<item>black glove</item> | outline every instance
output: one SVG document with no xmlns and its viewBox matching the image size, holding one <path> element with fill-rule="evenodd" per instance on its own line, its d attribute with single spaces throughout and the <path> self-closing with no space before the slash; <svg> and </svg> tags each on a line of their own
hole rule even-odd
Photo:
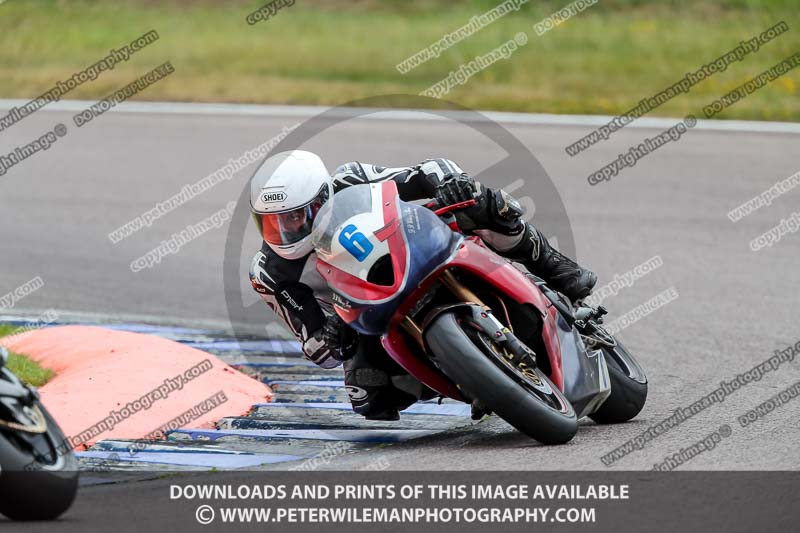
<svg viewBox="0 0 800 533">
<path fill-rule="evenodd" d="M 339 361 L 343 361 L 351 358 L 355 352 L 357 337 L 357 333 L 344 322 L 336 313 L 326 317 L 325 323 L 321 330 L 321 339 L 326 347 L 330 350 L 330 356 Z"/>
<path fill-rule="evenodd" d="M 437 187 L 435 197 L 440 207 L 444 207 L 474 199 L 478 200 L 476 197 L 483 188 L 471 178 L 466 176 L 451 174 L 444 177 L 440 185 Z"/>
<path fill-rule="evenodd" d="M 487 229 L 510 235 L 518 234 L 525 226 L 521 219 L 522 211 L 521 207 L 515 199 L 500 189 L 496 190 L 490 189 L 469 177 L 452 175 L 445 178 L 436 193 L 436 200 L 442 207 L 470 200 L 475 200 L 476 204 L 454 213 L 462 230 L 470 232 L 476 229 Z"/>
</svg>

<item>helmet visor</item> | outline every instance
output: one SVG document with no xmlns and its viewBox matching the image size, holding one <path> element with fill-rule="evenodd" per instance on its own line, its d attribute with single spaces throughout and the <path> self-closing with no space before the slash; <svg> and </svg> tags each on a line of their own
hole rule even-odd
<svg viewBox="0 0 800 533">
<path fill-rule="evenodd" d="M 329 193 L 328 188 L 325 184 L 309 203 L 299 207 L 278 213 L 256 215 L 260 226 L 263 239 L 270 244 L 279 245 L 288 245 L 296 243 L 311 234 L 314 219 L 322 206 L 328 199 Z"/>
</svg>

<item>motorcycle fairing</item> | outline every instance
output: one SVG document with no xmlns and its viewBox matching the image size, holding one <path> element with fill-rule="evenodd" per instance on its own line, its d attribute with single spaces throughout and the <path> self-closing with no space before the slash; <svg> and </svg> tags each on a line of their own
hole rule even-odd
<svg viewBox="0 0 800 533">
<path fill-rule="evenodd" d="M 452 230 L 426 207 L 400 201 L 394 181 L 369 185 L 369 195 L 365 187 L 357 186 L 340 191 L 331 203 L 359 200 L 350 212 L 337 213 L 337 220 L 324 229 L 317 268 L 334 292 L 334 307 L 337 313 L 360 334 L 381 335 L 384 348 L 406 371 L 440 394 L 459 400 L 464 399 L 457 387 L 428 360 L 422 357 L 403 333 L 400 323 L 412 308 L 441 276 L 443 270 L 452 269 L 472 275 L 520 304 L 529 304 L 542 314 L 542 339 L 550 365 L 549 378 L 573 404 L 580 417 L 595 410 L 610 393 L 608 372 L 602 352 L 586 354 L 579 335 L 558 311 L 555 304 L 518 269 L 486 247 L 478 237 L 465 238 Z M 366 265 L 375 265 L 388 255 L 391 265 L 391 285 L 369 282 L 370 270 Z M 358 254 L 348 254 L 346 247 L 337 249 L 335 242 L 355 238 L 359 241 Z M 382 255 L 369 257 L 367 249 Z"/>
<path fill-rule="evenodd" d="M 343 231 L 360 229 L 352 221 L 359 217 L 361 226 L 368 226 L 362 231 L 374 252 L 382 250 L 379 243 L 386 243 L 386 253 L 370 259 L 373 266 L 389 254 L 393 279 L 391 286 L 368 282 L 369 273 L 344 252 L 319 257 L 317 269 L 335 293 L 333 309 L 352 327 L 361 334 L 380 335 L 386 332 L 391 319 L 399 305 L 436 266 L 447 260 L 462 240 L 461 236 L 451 231 L 449 227 L 427 208 L 400 200 L 394 181 L 387 182 L 371 185 L 372 205 L 369 213 L 361 213 L 328 230 L 333 242 L 340 239 Z M 348 194 L 349 188 L 337 193 L 337 197 Z M 370 224 L 374 229 L 368 231 Z"/>
</svg>

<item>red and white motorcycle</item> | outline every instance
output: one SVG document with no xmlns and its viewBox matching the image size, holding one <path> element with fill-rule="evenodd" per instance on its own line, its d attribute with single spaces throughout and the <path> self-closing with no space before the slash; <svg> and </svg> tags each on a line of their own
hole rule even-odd
<svg viewBox="0 0 800 533">
<path fill-rule="evenodd" d="M 395 182 L 356 185 L 339 192 L 323 206 L 315 221 L 314 238 L 320 272 L 332 290 L 335 311 L 360 334 L 380 336 L 385 349 L 405 370 L 437 394 L 471 404 L 480 411 L 493 412 L 530 437 L 547 444 L 566 443 L 576 434 L 578 419 L 587 415 L 599 423 L 625 422 L 640 413 L 648 394 L 645 372 L 625 347 L 601 327 L 604 308 L 576 307 L 547 286 L 543 280 L 524 273 L 486 247 L 479 238 L 460 233 L 453 211 L 471 205 L 471 201 L 433 211 L 434 205 L 423 206 L 399 200 Z"/>
</svg>

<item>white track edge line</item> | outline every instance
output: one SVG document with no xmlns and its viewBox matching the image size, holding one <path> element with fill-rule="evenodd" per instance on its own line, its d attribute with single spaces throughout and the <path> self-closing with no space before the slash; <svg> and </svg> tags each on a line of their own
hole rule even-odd
<svg viewBox="0 0 800 533">
<path fill-rule="evenodd" d="M 215 115 L 283 117 L 310 118 L 332 108 L 324 106 L 305 106 L 163 102 L 124 102 L 111 109 L 111 112 L 142 114 Z M 571 126 L 599 126 L 607 123 L 614 117 L 603 115 L 566 115 L 479 111 L 488 120 L 505 124 Z M 695 130 L 776 133 L 800 133 L 800 123 L 733 120 L 698 120 Z M 446 120 L 440 115 L 426 110 L 399 109 L 379 111 L 359 117 L 366 119 L 409 121 L 425 121 Z M 46 105 L 41 110 L 55 112 L 79 112 L 97 103 L 94 101 L 64 100 Z M 626 128 L 664 129 L 674 125 L 680 118 L 643 117 L 634 121 Z M 5 110 L 26 104 L 29 100 L 9 99 L 0 99 L 0 109 Z M 463 116 L 469 117 L 472 112 L 446 111 L 445 115 L 454 119 Z M 339 116 L 349 116 L 355 113 L 355 108 L 340 108 Z"/>
</svg>

